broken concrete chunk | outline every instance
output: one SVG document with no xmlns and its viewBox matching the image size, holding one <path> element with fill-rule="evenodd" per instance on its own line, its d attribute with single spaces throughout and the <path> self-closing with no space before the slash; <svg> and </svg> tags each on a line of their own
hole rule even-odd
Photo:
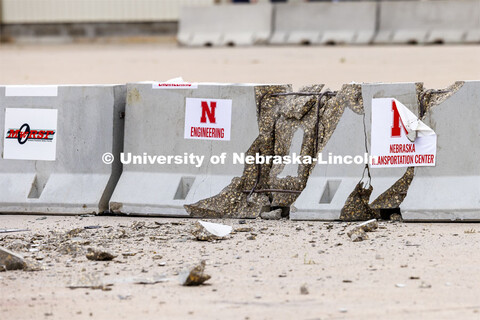
<svg viewBox="0 0 480 320">
<path fill-rule="evenodd" d="M 25 260 L 19 255 L 5 248 L 1 247 L 0 248 L 0 266 L 4 266 L 5 271 L 6 270 L 17 270 L 24 269 L 26 265 Z"/>
<path fill-rule="evenodd" d="M 76 279 L 72 279 L 71 283 L 67 285 L 68 288 L 73 289 L 84 288 L 95 289 L 99 289 L 103 291 L 110 291 L 113 284 L 109 283 L 105 283 L 100 277 L 98 274 L 87 274 L 81 273 Z"/>
<path fill-rule="evenodd" d="M 278 209 L 268 212 L 262 212 L 260 215 L 262 219 L 269 220 L 279 220 L 281 219 L 282 209 Z"/>
<path fill-rule="evenodd" d="M 370 239 L 369 238 L 366 232 L 362 229 L 354 229 L 353 231 L 348 233 L 348 234 L 350 238 L 353 242 L 358 242 L 366 240 Z"/>
<path fill-rule="evenodd" d="M 367 236 L 366 232 L 371 232 L 378 228 L 378 223 L 376 219 L 371 219 L 371 220 L 361 223 L 356 226 L 351 230 L 347 233 L 347 234 L 353 242 L 363 241 L 368 239 L 368 234 Z"/>
<path fill-rule="evenodd" d="M 88 248 L 88 251 L 86 255 L 87 259 L 95 261 L 109 261 L 113 260 L 116 256 L 111 254 L 111 253 L 101 250 L 98 249 Z"/>
<path fill-rule="evenodd" d="M 179 277 L 180 283 L 184 286 L 197 286 L 202 284 L 206 281 L 210 279 L 212 277 L 209 275 L 204 273 L 205 268 L 206 264 L 205 260 L 202 260 L 198 265 L 189 270 L 180 273 Z"/>
<path fill-rule="evenodd" d="M 308 289 L 305 283 L 304 285 L 302 285 L 300 289 L 300 293 L 303 295 L 308 295 L 309 293 Z"/>
<path fill-rule="evenodd" d="M 376 219 L 373 219 L 369 220 L 359 224 L 357 227 L 357 228 L 361 228 L 366 232 L 371 232 L 377 229 L 378 229 L 378 223 Z"/>
<path fill-rule="evenodd" d="M 232 227 L 230 226 L 202 221 L 197 221 L 193 230 L 192 231 L 192 235 L 194 235 L 198 241 L 208 241 L 219 240 L 223 239 L 232 232 Z"/>
<path fill-rule="evenodd" d="M 344 206 L 341 210 L 341 214 L 339 219 L 343 221 L 363 221 L 368 220 L 374 218 L 380 218 L 380 213 L 372 209 L 369 204 L 369 199 L 371 194 L 374 188 L 370 185 L 366 187 L 363 182 L 359 182 L 354 189 L 347 199 Z"/>
</svg>

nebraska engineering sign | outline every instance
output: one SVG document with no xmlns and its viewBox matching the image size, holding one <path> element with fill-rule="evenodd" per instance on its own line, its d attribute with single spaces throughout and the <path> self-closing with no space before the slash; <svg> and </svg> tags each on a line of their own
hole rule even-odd
<svg viewBox="0 0 480 320">
<path fill-rule="evenodd" d="M 185 126 L 184 139 L 191 139 L 222 140 L 229 141 L 230 139 L 232 104 L 232 100 L 222 99 L 212 99 L 190 98 L 186 98 L 185 121 Z"/>
<path fill-rule="evenodd" d="M 390 98 L 372 99 L 371 153 L 372 159 L 371 164 L 373 168 L 398 167 L 421 166 L 435 166 L 436 156 L 436 147 L 437 137 L 434 131 L 417 118 L 409 109 L 396 99 Z"/>
</svg>

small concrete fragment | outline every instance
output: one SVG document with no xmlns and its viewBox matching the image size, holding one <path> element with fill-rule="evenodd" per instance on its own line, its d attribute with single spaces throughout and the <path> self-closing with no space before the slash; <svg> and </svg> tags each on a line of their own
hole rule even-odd
<svg viewBox="0 0 480 320">
<path fill-rule="evenodd" d="M 369 239 L 367 234 L 365 233 L 367 232 L 371 232 L 378 228 L 378 223 L 376 219 L 372 219 L 370 220 L 357 225 L 351 230 L 347 232 L 347 234 L 353 242 L 357 242 Z"/>
<path fill-rule="evenodd" d="M 350 239 L 354 242 L 358 242 L 366 240 L 370 239 L 369 238 L 366 232 L 362 229 L 354 229 L 354 231 L 350 233 L 349 231 L 349 235 Z"/>
<path fill-rule="evenodd" d="M 199 264 L 188 271 L 184 272 L 182 272 L 179 276 L 180 283 L 184 286 L 197 286 L 202 284 L 206 281 L 210 279 L 212 277 L 209 275 L 204 273 L 205 268 L 206 264 L 205 260 L 202 260 Z"/>
<path fill-rule="evenodd" d="M 231 233 L 233 228 L 230 226 L 202 221 L 197 221 L 194 228 L 191 232 L 194 237 L 200 241 L 210 241 L 226 239 L 224 238 Z"/>
<path fill-rule="evenodd" d="M 277 209 L 272 211 L 266 212 L 262 212 L 260 215 L 261 218 L 265 220 L 279 220 L 281 219 L 282 209 Z"/>
<path fill-rule="evenodd" d="M 25 268 L 26 266 L 25 260 L 19 255 L 5 248 L 1 247 L 0 248 L 0 266 L 4 266 L 5 271 L 6 270 L 20 270 Z"/>
<path fill-rule="evenodd" d="M 309 293 L 308 289 L 306 285 L 307 284 L 305 284 L 301 286 L 300 291 L 301 295 L 308 295 Z"/>
<path fill-rule="evenodd" d="M 116 256 L 111 254 L 111 253 L 101 250 L 98 249 L 88 248 L 87 253 L 86 255 L 87 259 L 94 261 L 109 261 L 113 260 Z"/>
</svg>

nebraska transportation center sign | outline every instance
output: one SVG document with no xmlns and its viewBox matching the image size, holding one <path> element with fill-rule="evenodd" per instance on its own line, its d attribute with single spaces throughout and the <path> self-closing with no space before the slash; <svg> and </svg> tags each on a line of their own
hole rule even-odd
<svg viewBox="0 0 480 320">
<path fill-rule="evenodd" d="M 435 166 L 437 137 L 434 131 L 417 118 L 409 109 L 396 99 L 392 98 L 383 98 L 379 99 L 372 99 L 371 150 L 371 154 L 372 158 L 371 163 L 372 168 L 402 167 L 419 166 Z"/>
</svg>

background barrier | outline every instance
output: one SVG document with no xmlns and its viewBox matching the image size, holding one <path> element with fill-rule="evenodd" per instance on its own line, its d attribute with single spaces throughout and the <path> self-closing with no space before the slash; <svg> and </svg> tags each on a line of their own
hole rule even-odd
<svg viewBox="0 0 480 320">
<path fill-rule="evenodd" d="M 440 0 L 438 1 L 384 1 L 380 3 L 380 11 L 379 28 L 378 33 L 375 38 L 375 43 L 459 43 L 480 42 L 480 2 L 476 0 Z"/>
<path fill-rule="evenodd" d="M 375 34 L 376 14 L 376 2 L 338 2 L 336 3 L 314 3 L 292 4 L 279 4 L 275 6 L 275 10 L 274 31 L 269 43 L 275 44 L 367 44 L 371 42 Z"/>
<path fill-rule="evenodd" d="M 56 161 L 5 159 L 4 137 L 0 138 L 0 149 L 2 153 L 0 160 L 0 212 L 5 213 L 75 214 L 98 213 L 108 209 L 108 201 L 121 172 L 121 165 L 117 163 L 108 165 L 102 162 L 102 154 L 109 152 L 116 156 L 120 153 L 123 143 L 123 121 L 120 117 L 125 108 L 125 86 L 94 85 L 90 86 L 7 86 L 0 87 L 0 132 L 4 135 L 6 108 L 56 109 L 58 113 L 56 140 Z M 49 143 L 26 141 L 25 145 L 32 143 Z M 34 129 L 48 129 L 46 128 L 30 128 Z"/>
<path fill-rule="evenodd" d="M 272 21 L 273 7 L 268 4 L 255 5 L 241 4 L 232 5 L 189 8 L 184 8 L 181 13 L 179 23 L 179 31 L 177 37 L 179 43 L 183 45 L 195 46 L 214 45 L 212 46 L 233 45 L 252 45 L 262 43 L 266 43 L 270 36 Z"/>
<path fill-rule="evenodd" d="M 258 134 L 257 113 L 255 98 L 255 85 L 239 85 L 199 84 L 197 89 L 152 89 L 152 83 L 127 84 L 127 98 L 124 152 L 133 154 L 166 155 L 182 155 L 186 153 L 206 156 L 203 165 L 199 167 L 183 164 L 161 165 L 157 163 L 152 165 L 138 165 L 130 164 L 124 165 L 122 175 L 111 199 L 110 208 L 115 212 L 128 214 L 165 215 L 183 216 L 188 215 L 183 206 L 215 195 L 228 185 L 234 176 L 241 176 L 244 166 L 240 164 L 234 165 L 232 161 L 232 153 L 246 152 Z M 229 141 L 184 139 L 186 98 L 219 99 L 232 99 L 231 130 L 231 137 Z M 214 165 L 209 162 L 211 156 L 227 153 L 225 165 Z"/>
</svg>

